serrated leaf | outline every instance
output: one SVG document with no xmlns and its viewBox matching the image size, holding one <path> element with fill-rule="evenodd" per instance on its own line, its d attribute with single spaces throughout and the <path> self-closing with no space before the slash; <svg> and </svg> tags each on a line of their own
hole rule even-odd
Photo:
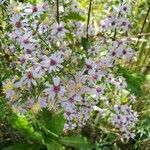
<svg viewBox="0 0 150 150">
<path fill-rule="evenodd" d="M 13 116 L 12 117 L 10 121 L 13 127 L 14 128 L 16 129 L 27 138 L 31 138 L 30 139 L 38 141 L 40 144 L 43 138 L 42 135 L 38 132 L 36 132 L 31 124 L 27 119 L 27 118 L 15 115 Z"/>
<path fill-rule="evenodd" d="M 128 88 L 133 93 L 137 96 L 141 96 L 142 94 L 141 85 L 144 83 L 145 79 L 145 78 L 142 74 L 134 73 L 120 66 L 119 65 L 118 73 L 121 73 L 122 75 L 126 80 Z"/>
<path fill-rule="evenodd" d="M 84 149 L 89 150 L 89 149 L 92 150 L 90 149 L 94 146 L 88 141 L 87 140 L 85 137 L 79 136 L 71 136 L 69 137 L 61 137 L 60 140 L 61 143 L 66 146 L 70 146 L 78 149 L 83 149 L 86 150 Z"/>
<path fill-rule="evenodd" d="M 54 115 L 49 111 L 47 109 L 43 109 L 40 113 L 39 120 L 45 127 L 46 128 L 52 132 L 58 135 L 60 135 L 63 131 L 65 120 L 63 114 L 63 112 L 57 113 L 59 114 Z"/>
</svg>

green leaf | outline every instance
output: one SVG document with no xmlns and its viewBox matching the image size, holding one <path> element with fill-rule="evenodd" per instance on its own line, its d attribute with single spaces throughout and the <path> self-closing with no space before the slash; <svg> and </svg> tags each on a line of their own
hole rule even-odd
<svg viewBox="0 0 150 150">
<path fill-rule="evenodd" d="M 85 18 L 80 15 L 79 13 L 75 12 L 71 12 L 63 18 L 65 19 L 63 20 L 74 20 L 81 21 L 85 21 Z"/>
<path fill-rule="evenodd" d="M 47 150 L 63 150 L 63 146 L 54 140 L 50 139 L 46 142 L 46 144 Z"/>
<path fill-rule="evenodd" d="M 60 135 L 63 131 L 65 120 L 63 114 L 63 112 L 57 113 L 59 114 L 54 115 L 49 111 L 47 109 L 43 109 L 40 113 L 39 120 L 44 126 L 46 128 L 52 132 L 58 135 Z"/>
<path fill-rule="evenodd" d="M 43 138 L 42 135 L 38 132 L 36 132 L 31 124 L 27 119 L 27 118 L 20 116 L 15 115 L 13 116 L 12 117 L 10 121 L 13 127 L 14 128 L 16 129 L 23 134 L 26 138 L 30 138 L 31 139 L 39 142 L 40 144 Z"/>
<path fill-rule="evenodd" d="M 18 144 L 7 147 L 2 150 L 40 150 L 40 146 L 36 145 L 28 144 L 23 144 L 25 143 L 21 144 Z"/>
<path fill-rule="evenodd" d="M 121 74 L 126 80 L 128 87 L 132 93 L 133 93 L 137 96 L 141 96 L 143 92 L 142 93 L 141 85 L 144 83 L 145 79 L 144 75 L 137 73 L 132 72 L 120 66 L 119 65 L 118 73 L 122 73 Z"/>
<path fill-rule="evenodd" d="M 89 47 L 89 43 L 87 38 L 82 38 L 81 41 L 81 43 L 83 47 L 83 49 L 87 51 Z"/>
<path fill-rule="evenodd" d="M 91 150 L 93 146 L 89 141 L 86 141 L 88 140 L 84 137 L 80 136 L 71 136 L 69 137 L 61 137 L 60 140 L 61 143 L 66 146 L 70 146 L 78 149 L 81 149 L 86 150 L 84 149 L 89 150 L 87 149 Z"/>
</svg>

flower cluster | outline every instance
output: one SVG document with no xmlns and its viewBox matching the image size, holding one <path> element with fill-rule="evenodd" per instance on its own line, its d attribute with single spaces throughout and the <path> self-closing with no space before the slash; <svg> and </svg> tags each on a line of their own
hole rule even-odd
<svg viewBox="0 0 150 150">
<path fill-rule="evenodd" d="M 88 30 L 85 22 L 81 15 L 87 13 L 86 10 L 82 10 L 76 1 L 66 1 L 65 8 L 56 8 L 62 11 L 56 13 L 55 9 L 47 3 L 43 3 L 35 5 L 18 3 L 12 3 L 8 6 L 9 22 L 11 30 L 8 34 L 10 43 L 9 48 L 10 52 L 13 56 L 13 61 L 18 77 L 15 77 L 11 80 L 6 80 L 4 84 L 4 92 L 14 110 L 17 110 L 21 113 L 26 113 L 29 111 L 37 111 L 43 108 L 46 108 L 57 111 L 63 108 L 66 121 L 65 130 L 70 130 L 83 127 L 89 119 L 93 110 L 93 106 L 99 105 L 104 97 L 107 97 L 107 93 L 111 93 L 114 89 L 119 93 L 128 86 L 123 77 L 115 73 L 118 64 L 119 64 L 123 61 L 130 61 L 134 56 L 134 51 L 129 46 L 129 41 L 118 39 L 115 40 L 104 36 L 97 38 L 98 34 L 97 28 L 92 25 L 88 25 Z M 130 23 L 123 16 L 127 17 L 129 7 L 126 3 L 122 3 L 114 16 L 110 16 L 103 21 L 101 28 L 105 30 L 110 27 L 113 30 L 119 26 L 126 31 L 130 28 Z M 68 19 L 71 15 L 69 14 L 74 14 L 79 15 L 79 18 Z M 134 114 L 131 110 L 128 113 L 130 121 Z M 129 130 L 131 123 L 122 122 L 127 126 L 127 133 Z M 110 107 L 113 107 L 115 102 L 110 104 Z M 94 37 L 96 40 L 89 40 Z M 90 39 L 86 38 L 87 34 Z M 6 50 L 5 46 L 2 47 Z"/>
<path fill-rule="evenodd" d="M 135 124 L 138 120 L 138 118 L 136 117 L 138 117 L 137 113 L 132 110 L 131 107 L 132 106 L 124 105 L 117 105 L 119 106 L 115 106 L 115 113 L 116 113 L 113 117 L 113 123 L 117 129 L 118 128 L 122 133 L 124 138 L 128 139 L 130 138 L 134 138 L 135 136 L 135 134 L 130 131 L 135 125 Z"/>
<path fill-rule="evenodd" d="M 124 31 L 128 31 L 131 27 L 131 25 L 130 21 L 129 21 L 127 16 L 130 11 L 130 5 L 124 2 L 120 4 L 122 5 L 118 8 L 110 15 L 105 19 L 102 21 L 101 22 L 101 28 L 102 30 L 106 30 L 113 29 L 113 30 L 117 29 L 117 30 L 119 29 Z"/>
</svg>

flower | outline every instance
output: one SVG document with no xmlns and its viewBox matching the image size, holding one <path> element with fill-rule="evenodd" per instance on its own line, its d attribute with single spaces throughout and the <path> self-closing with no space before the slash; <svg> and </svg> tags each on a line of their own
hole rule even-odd
<svg viewBox="0 0 150 150">
<path fill-rule="evenodd" d="M 42 4 L 36 5 L 34 5 L 28 4 L 25 9 L 25 13 L 28 15 L 32 15 L 32 17 L 33 17 L 41 15 L 44 11 L 44 9 Z"/>
<path fill-rule="evenodd" d="M 86 68 L 89 70 L 91 70 L 95 68 L 96 67 L 95 63 L 96 62 L 91 59 L 87 59 L 85 63 L 86 64 Z"/>
<path fill-rule="evenodd" d="M 44 97 L 39 97 L 38 100 L 38 104 L 40 108 L 40 109 L 44 108 L 48 106 L 48 104 L 46 100 L 47 99 L 42 98 Z"/>
<path fill-rule="evenodd" d="M 7 11 L 9 15 L 14 15 L 19 14 L 17 15 L 24 16 L 25 15 L 23 11 L 25 7 L 24 4 L 20 3 L 17 2 L 17 3 L 14 1 L 8 5 Z"/>
<path fill-rule="evenodd" d="M 60 78 L 57 76 L 58 77 L 53 77 L 53 82 L 54 84 L 53 85 L 49 84 L 46 84 L 46 87 L 48 88 L 44 89 L 45 94 L 48 95 L 48 98 L 53 100 L 56 96 L 59 96 L 60 97 L 64 95 L 66 91 L 64 86 L 61 86 L 60 82 Z"/>
<path fill-rule="evenodd" d="M 0 4 L 2 4 L 7 0 L 0 0 Z"/>
<path fill-rule="evenodd" d="M 129 3 L 124 3 L 126 2 L 122 3 L 118 10 L 119 10 L 120 13 L 126 14 L 130 11 L 131 7 Z"/>
<path fill-rule="evenodd" d="M 104 93 L 104 89 L 105 89 L 104 85 L 100 84 L 102 85 L 98 85 L 94 87 L 91 91 L 91 95 L 96 96 L 96 100 L 98 98 L 100 98 L 100 95 L 101 97 Z"/>
<path fill-rule="evenodd" d="M 21 30 L 19 29 L 24 28 L 28 26 L 28 24 L 26 20 L 21 20 L 21 16 L 17 14 L 13 15 L 10 19 L 10 23 L 12 24 L 14 29 L 17 30 Z"/>
<path fill-rule="evenodd" d="M 46 59 L 41 62 L 41 63 L 43 67 L 47 68 L 49 73 L 54 72 L 52 71 L 56 71 L 60 68 L 63 68 L 62 63 L 63 63 L 63 59 L 61 54 L 57 53 L 52 54 L 48 59 L 48 57 L 44 58 Z"/>
<path fill-rule="evenodd" d="M 131 108 L 131 106 L 125 105 L 116 105 L 114 109 L 115 109 L 115 114 L 113 116 L 112 121 L 116 128 L 118 128 L 122 133 L 123 137 L 127 139 L 132 138 L 134 138 L 134 134 L 131 131 L 131 130 L 135 125 L 135 124 L 138 120 L 137 116 L 138 117 L 137 112 L 134 112 Z"/>
<path fill-rule="evenodd" d="M 88 50 L 88 53 L 94 55 L 98 54 L 100 50 L 99 45 L 93 45 L 95 46 L 91 46 Z"/>
<path fill-rule="evenodd" d="M 51 27 L 52 31 L 51 29 L 51 33 L 54 39 L 55 38 L 57 39 L 58 38 L 59 39 L 64 38 L 67 32 L 69 32 L 64 28 L 64 24 L 65 23 L 61 22 L 58 24 L 59 23 L 54 23 Z M 56 36 L 57 37 L 55 37 L 55 36 Z"/>
<path fill-rule="evenodd" d="M 10 19 L 10 23 L 13 25 L 15 26 L 13 27 L 20 28 L 22 27 L 21 16 L 20 15 L 13 15 Z"/>
<path fill-rule="evenodd" d="M 37 71 L 33 69 L 35 68 L 30 68 L 30 70 L 24 74 L 20 81 L 15 84 L 17 85 L 15 86 L 20 87 L 24 84 L 28 85 L 26 86 L 30 88 L 32 84 L 33 85 L 36 86 L 37 84 L 35 79 L 38 78 L 39 78 L 39 76 L 37 72 L 35 72 Z"/>
<path fill-rule="evenodd" d="M 129 20 L 122 18 L 124 19 L 119 19 L 118 25 L 123 29 L 121 30 L 127 31 L 131 28 L 131 24 L 130 24 Z"/>
</svg>

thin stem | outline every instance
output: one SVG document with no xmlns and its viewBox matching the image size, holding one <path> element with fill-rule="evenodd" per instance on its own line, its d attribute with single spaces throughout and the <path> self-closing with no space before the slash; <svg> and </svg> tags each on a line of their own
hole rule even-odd
<svg viewBox="0 0 150 150">
<path fill-rule="evenodd" d="M 119 37 L 115 37 L 115 39 L 113 37 L 105 36 L 104 34 L 100 33 L 99 33 L 95 36 L 100 36 L 104 38 L 109 38 L 113 40 L 117 39 L 125 39 L 130 38 L 132 41 L 132 38 L 136 38 L 140 36 L 141 37 L 145 36 L 149 36 L 150 34 L 150 33 L 143 33 L 135 35 L 130 36 L 132 37 L 124 36 L 120 37 L 122 36 Z"/>
<path fill-rule="evenodd" d="M 90 21 L 90 17 L 92 5 L 92 0 L 90 0 L 88 13 L 87 24 L 87 29 L 86 27 L 87 35 L 87 40 L 89 36 L 88 34 L 89 26 Z"/>
<path fill-rule="evenodd" d="M 60 23 L 59 16 L 59 0 L 56 0 L 57 10 L 56 18 L 58 25 Z"/>
<path fill-rule="evenodd" d="M 117 29 L 115 28 L 113 39 L 114 40 L 115 40 L 117 33 Z M 119 18 L 121 14 L 119 11 L 118 18 Z M 121 0 L 121 6 L 123 1 L 124 0 Z"/>
<path fill-rule="evenodd" d="M 146 14 L 143 24 L 141 29 L 140 34 L 142 34 L 146 23 L 146 21 L 148 17 L 150 10 L 150 5 L 149 7 Z M 142 37 L 140 36 L 139 35 L 138 40 L 136 44 L 136 46 L 138 46 L 140 38 Z"/>
</svg>

